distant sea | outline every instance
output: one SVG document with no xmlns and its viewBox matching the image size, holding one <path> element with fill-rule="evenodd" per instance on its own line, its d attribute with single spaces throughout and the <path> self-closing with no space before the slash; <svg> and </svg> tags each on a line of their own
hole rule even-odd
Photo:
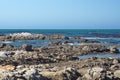
<svg viewBox="0 0 120 80">
<path fill-rule="evenodd" d="M 99 37 L 106 38 L 111 37 L 115 38 L 120 37 L 120 29 L 0 29 L 0 35 L 3 35 L 13 33 L 30 32 L 28 33 L 46 34 L 47 35 L 60 34 L 66 36 L 76 36 L 79 37 L 77 36 L 82 37 L 80 36 L 85 37 Z"/>
</svg>

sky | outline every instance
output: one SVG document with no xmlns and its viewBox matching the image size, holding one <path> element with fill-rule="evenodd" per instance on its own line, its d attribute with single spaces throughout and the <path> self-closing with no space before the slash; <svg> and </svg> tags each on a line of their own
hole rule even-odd
<svg viewBox="0 0 120 80">
<path fill-rule="evenodd" d="M 0 0 L 0 29 L 120 29 L 120 0 Z"/>
</svg>

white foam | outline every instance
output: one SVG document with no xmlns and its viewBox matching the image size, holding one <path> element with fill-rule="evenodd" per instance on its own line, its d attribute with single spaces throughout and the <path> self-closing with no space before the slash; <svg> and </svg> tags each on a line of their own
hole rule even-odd
<svg viewBox="0 0 120 80">
<path fill-rule="evenodd" d="M 9 36 L 16 37 L 34 37 L 43 36 L 43 34 L 34 34 L 26 32 L 20 32 L 22 33 L 17 33 L 9 34 Z"/>
<path fill-rule="evenodd" d="M 8 43 L 14 43 L 11 41 L 4 41 L 0 43 L 10 44 Z"/>
<path fill-rule="evenodd" d="M 20 36 L 18 37 L 24 36 L 22 37 L 32 36 L 32 34 L 27 32 L 23 32 L 21 33 L 17 33 L 9 34 L 9 35 L 14 37 L 15 36 Z"/>
</svg>

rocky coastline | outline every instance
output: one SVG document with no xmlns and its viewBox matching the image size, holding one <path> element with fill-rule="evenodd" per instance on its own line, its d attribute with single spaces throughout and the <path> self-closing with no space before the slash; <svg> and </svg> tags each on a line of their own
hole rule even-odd
<svg viewBox="0 0 120 80">
<path fill-rule="evenodd" d="M 68 41 L 63 42 L 61 41 L 56 42 L 52 42 L 48 45 L 50 46 L 44 46 L 34 47 L 30 44 L 24 44 L 21 46 L 15 46 L 10 44 L 0 43 L 0 80 L 120 80 L 120 59 L 118 58 L 103 58 L 93 57 L 84 59 L 80 59 L 77 57 L 81 55 L 94 54 L 102 54 L 100 53 L 109 54 L 118 54 L 120 53 L 117 45 L 111 46 L 106 45 L 100 42 L 95 40 L 91 40 L 85 39 L 81 37 L 71 37 L 63 36 L 58 34 L 54 35 L 50 35 L 50 36 L 42 34 L 33 34 L 24 32 L 22 33 L 18 33 L 3 35 L 0 36 L 0 41 L 13 41 L 13 42 L 17 40 L 63 40 L 79 40 L 81 44 L 82 43 L 86 43 L 83 45 L 78 45 L 76 46 L 70 45 Z"/>
</svg>

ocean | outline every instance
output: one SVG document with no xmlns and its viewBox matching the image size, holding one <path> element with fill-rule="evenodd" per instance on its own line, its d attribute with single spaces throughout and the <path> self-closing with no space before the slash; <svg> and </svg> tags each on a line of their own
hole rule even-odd
<svg viewBox="0 0 120 80">
<path fill-rule="evenodd" d="M 86 39 L 100 41 L 102 43 L 104 43 L 104 45 L 116 45 L 120 46 L 120 29 L 0 29 L 0 35 L 4 35 L 14 33 L 29 32 L 27 33 L 41 34 L 50 35 L 59 34 L 65 36 L 78 37 L 82 37 Z M 30 44 L 34 47 L 43 46 L 48 46 L 50 42 L 63 41 L 65 40 L 17 40 L 13 42 L 12 41 L 8 41 L 0 42 L 0 43 L 4 43 L 9 44 L 16 46 L 20 46 L 24 44 Z M 120 54 L 114 55 L 110 54 L 106 54 L 103 53 L 103 54 L 99 54 L 88 55 L 80 56 L 78 57 L 81 59 L 92 57 L 102 57 L 100 58 L 105 57 L 110 57 L 119 58 L 120 56 Z M 78 40 L 67 40 L 71 43 L 77 45 L 79 45 L 84 44 L 82 43 Z M 103 55 L 105 56 L 102 55 L 105 54 Z"/>
<path fill-rule="evenodd" d="M 4 35 L 14 33 L 28 32 L 29 33 L 40 34 L 51 35 L 58 34 L 71 37 L 82 37 L 86 39 L 95 40 L 100 41 L 102 43 L 113 45 L 120 45 L 120 29 L 0 29 L 0 35 Z M 43 40 L 45 41 L 41 40 L 18 40 L 14 42 L 7 41 L 5 42 L 1 42 L 4 43 L 11 44 L 17 46 L 21 46 L 23 44 L 28 43 L 26 44 L 31 44 L 36 47 L 37 46 L 47 46 L 51 41 L 48 40 Z M 69 42 L 73 42 L 75 43 L 79 41 L 73 40 L 75 41 L 71 41 Z M 55 40 L 52 41 L 53 43 Z"/>
<path fill-rule="evenodd" d="M 104 38 L 109 37 L 120 37 L 120 29 L 0 29 L 0 35 L 8 34 L 13 33 L 19 33 L 24 32 L 35 33 L 44 34 L 48 35 L 59 34 L 67 36 L 77 36 L 82 37 L 80 36 L 85 37 L 106 37 Z"/>
</svg>

